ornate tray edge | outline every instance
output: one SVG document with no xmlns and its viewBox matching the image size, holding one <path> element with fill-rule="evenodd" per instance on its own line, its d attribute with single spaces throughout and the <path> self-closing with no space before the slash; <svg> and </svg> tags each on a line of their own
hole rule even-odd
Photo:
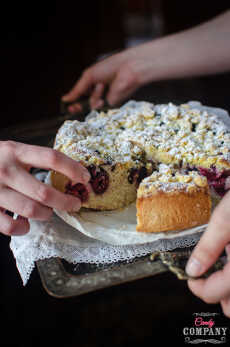
<svg viewBox="0 0 230 347">
<path fill-rule="evenodd" d="M 43 286 L 48 294 L 56 298 L 68 298 L 88 293 L 97 290 L 133 281 L 139 279 L 151 276 L 167 271 L 167 268 L 159 261 L 152 262 L 147 255 L 146 258 L 125 264 L 123 264 L 99 271 L 82 275 L 74 275 L 67 273 L 60 259 L 58 258 L 51 258 L 37 261 L 36 263 L 41 279 Z"/>
</svg>

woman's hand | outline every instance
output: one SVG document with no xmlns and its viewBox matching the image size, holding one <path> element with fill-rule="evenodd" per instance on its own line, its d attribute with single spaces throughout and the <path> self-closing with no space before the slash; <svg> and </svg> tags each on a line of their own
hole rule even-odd
<svg viewBox="0 0 230 347">
<path fill-rule="evenodd" d="M 26 217 L 39 220 L 48 220 L 52 214 L 52 208 L 68 211 L 78 210 L 82 204 L 78 198 L 60 192 L 53 188 L 39 181 L 29 173 L 30 167 L 36 167 L 46 169 L 51 169 L 60 172 L 70 178 L 73 183 L 78 182 L 87 185 L 90 178 L 88 170 L 78 163 L 59 152 L 52 149 L 36 146 L 28 145 L 11 141 L 0 141 L 0 232 L 7 235 L 23 235 L 29 231 L 29 224 Z M 5 209 L 16 213 L 25 218 L 19 218 L 15 220 L 8 215 L 4 214 Z"/>
<path fill-rule="evenodd" d="M 151 48 L 151 44 L 145 44 L 137 47 L 125 50 L 121 53 L 115 54 L 93 65 L 85 70 L 80 78 L 69 93 L 62 97 L 63 102 L 72 102 L 87 94 L 90 96 L 90 104 L 91 108 L 100 108 L 103 106 L 104 102 L 103 96 L 106 88 L 107 90 L 106 101 L 112 106 L 124 100 L 140 87 L 148 81 L 150 70 L 148 70 L 149 62 L 151 63 L 152 58 L 148 53 Z M 73 105 L 69 106 L 68 111 L 71 113 L 75 113 L 81 111 L 81 103 L 76 103 Z"/>
<path fill-rule="evenodd" d="M 203 235 L 189 259 L 186 269 L 188 274 L 194 277 L 202 275 L 217 259 L 223 251 L 225 249 L 228 256 L 228 261 L 222 270 L 215 272 L 206 279 L 196 279 L 188 281 L 188 285 L 191 291 L 207 303 L 220 303 L 224 313 L 227 317 L 230 317 L 230 237 L 230 193 L 229 191 L 219 204 L 214 211 L 207 229 Z"/>
<path fill-rule="evenodd" d="M 230 55 L 229 42 L 230 28 L 229 24 L 230 20 L 230 10 L 207 22 L 190 29 L 181 32 L 156 39 L 144 44 L 123 51 L 99 62 L 86 69 L 83 73 L 70 92 L 63 96 L 62 101 L 72 103 L 76 100 L 80 101 L 68 107 L 69 113 L 76 113 L 82 110 L 80 98 L 88 94 L 91 108 L 101 108 L 104 103 L 104 97 L 105 89 L 108 90 L 105 98 L 110 105 L 113 106 L 125 100 L 140 87 L 147 83 L 167 79 L 183 78 L 187 77 L 203 75 L 226 71 L 230 69 Z"/>
</svg>

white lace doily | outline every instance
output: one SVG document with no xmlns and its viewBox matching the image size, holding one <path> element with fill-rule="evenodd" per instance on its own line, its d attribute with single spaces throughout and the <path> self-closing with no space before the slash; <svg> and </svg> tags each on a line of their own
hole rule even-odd
<svg viewBox="0 0 230 347">
<path fill-rule="evenodd" d="M 34 267 L 37 260 L 53 257 L 60 257 L 72 263 L 92 263 L 101 264 L 116 262 L 120 260 L 130 260 L 134 258 L 146 255 L 156 250 L 162 251 L 174 249 L 178 247 L 188 247 L 196 244 L 200 237 L 200 233 L 181 237 L 177 237 L 173 239 L 164 239 L 149 243 L 138 245 L 118 246 L 114 246 L 89 237 L 77 231 L 67 224 L 57 216 L 53 215 L 52 219 L 48 222 L 42 222 L 30 220 L 30 231 L 27 235 L 18 237 L 12 237 L 10 245 L 12 251 L 15 257 L 18 270 L 21 276 L 24 285 L 26 284 Z"/>
</svg>

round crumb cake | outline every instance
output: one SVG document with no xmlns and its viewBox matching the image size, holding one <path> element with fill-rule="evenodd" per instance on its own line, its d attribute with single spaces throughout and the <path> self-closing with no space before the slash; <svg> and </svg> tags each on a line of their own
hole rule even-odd
<svg viewBox="0 0 230 347">
<path fill-rule="evenodd" d="M 203 195 L 203 200 L 208 206 L 194 220 L 190 220 L 193 226 L 206 223 L 210 215 L 210 193 L 222 197 L 230 187 L 230 131 L 222 121 L 215 115 L 192 107 L 187 104 L 177 106 L 171 103 L 158 105 L 146 102 L 130 101 L 120 108 L 102 112 L 92 111 L 84 122 L 75 121 L 66 121 L 59 130 L 56 137 L 54 148 L 77 160 L 89 170 L 91 178 L 92 193 L 88 194 L 86 190 L 82 184 L 72 184 L 68 178 L 57 172 L 51 172 L 51 184 L 60 191 L 75 195 L 81 199 L 83 207 L 99 210 L 112 210 L 124 207 L 137 199 L 137 215 L 140 207 L 140 200 L 149 199 L 150 195 L 167 196 L 179 200 L 179 196 L 183 196 L 189 199 Z M 188 228 L 188 223 L 184 220 L 178 228 Z M 161 164 L 164 164 L 164 170 L 171 170 L 171 174 L 162 174 L 163 168 Z M 159 203 L 155 201 L 151 206 L 153 210 Z M 138 230 L 146 232 L 139 222 Z M 152 230 L 147 231 L 162 231 L 156 229 Z M 151 187 L 147 189 L 146 183 Z M 174 187 L 171 191 L 168 187 Z M 186 182 L 182 180 L 190 180 Z"/>
</svg>

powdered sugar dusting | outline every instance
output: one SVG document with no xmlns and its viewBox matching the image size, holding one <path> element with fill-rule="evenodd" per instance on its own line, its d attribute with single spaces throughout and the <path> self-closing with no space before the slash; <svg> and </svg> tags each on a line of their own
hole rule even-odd
<svg viewBox="0 0 230 347">
<path fill-rule="evenodd" d="M 208 188 L 207 178 L 202 176 L 196 171 L 190 171 L 186 173 L 184 169 L 180 169 L 176 168 L 172 165 L 159 164 L 157 171 L 153 172 L 152 175 L 143 179 L 140 185 L 137 193 L 139 198 L 145 196 L 147 196 L 159 191 L 164 192 L 178 192 L 183 191 L 188 193 L 192 193 L 199 190 L 203 188 Z"/>
<path fill-rule="evenodd" d="M 142 165 L 144 158 L 167 164 L 174 163 L 178 163 L 182 161 L 183 165 L 197 165 L 209 167 L 215 165 L 223 168 L 229 164 L 224 163 L 222 159 L 230 163 L 230 132 L 227 126 L 214 114 L 186 104 L 178 106 L 171 103 L 167 104 L 156 105 L 146 102 L 129 101 L 119 109 L 114 109 L 107 112 L 91 112 L 85 122 L 73 121 L 66 121 L 60 129 L 56 138 L 55 148 L 78 160 L 88 161 L 89 159 L 96 162 L 100 161 L 106 163 L 109 157 L 111 162 L 124 162 L 128 163 L 132 166 Z"/>
</svg>

